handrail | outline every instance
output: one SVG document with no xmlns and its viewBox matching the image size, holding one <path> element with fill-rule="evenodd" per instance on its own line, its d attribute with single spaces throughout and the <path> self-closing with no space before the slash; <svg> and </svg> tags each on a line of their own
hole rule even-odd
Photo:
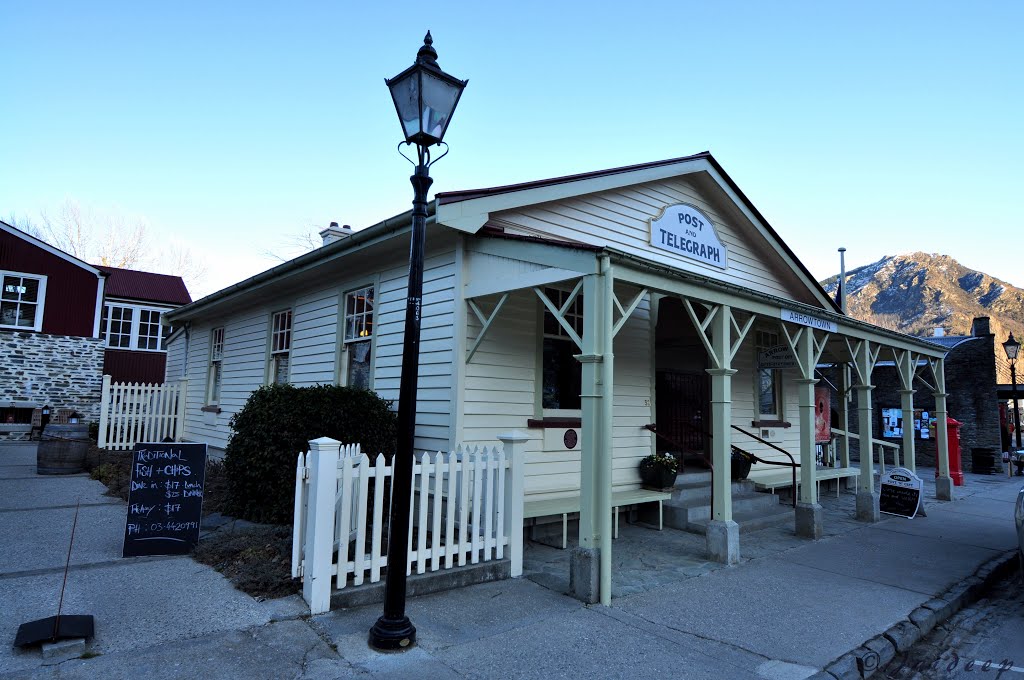
<svg viewBox="0 0 1024 680">
<path fill-rule="evenodd" d="M 782 448 L 767 441 L 762 438 L 731 423 L 731 428 L 744 434 L 767 446 L 780 452 L 789 457 L 790 462 L 766 460 L 759 457 L 754 454 L 740 450 L 744 454 L 753 458 L 757 462 L 772 465 L 790 466 L 792 470 L 793 500 L 792 505 L 796 509 L 797 497 L 796 470 L 799 466 L 791 454 Z M 737 449 L 737 447 L 732 448 Z"/>
<path fill-rule="evenodd" d="M 894 463 L 897 468 L 900 464 L 900 455 L 902 448 L 899 444 L 873 438 L 871 440 L 872 445 L 876 444 L 884 448 L 890 448 L 894 450 Z M 837 435 L 847 436 L 854 439 L 860 439 L 859 434 L 834 428 L 830 428 L 832 434 Z M 885 472 L 884 450 L 879 452 L 879 456 L 881 471 Z M 869 455 L 873 456 L 874 450 L 873 445 Z"/>
<path fill-rule="evenodd" d="M 680 472 L 682 472 L 682 451 L 687 448 L 682 445 L 668 436 L 658 432 L 656 423 L 652 423 L 643 426 L 643 428 L 648 430 L 669 443 L 674 447 L 680 449 Z M 714 467 L 712 461 L 702 450 L 701 455 L 707 464 L 711 473 L 712 478 L 711 485 L 711 505 L 713 511 L 714 503 Z M 690 424 L 684 423 L 686 425 L 692 427 Z"/>
</svg>

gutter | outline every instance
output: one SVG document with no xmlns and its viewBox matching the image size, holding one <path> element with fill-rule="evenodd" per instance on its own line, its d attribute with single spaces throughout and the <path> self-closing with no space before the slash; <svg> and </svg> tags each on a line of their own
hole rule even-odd
<svg viewBox="0 0 1024 680">
<path fill-rule="evenodd" d="M 382 221 L 341 240 L 316 249 L 209 295 L 199 300 L 164 314 L 169 323 L 176 324 L 197 316 L 205 309 L 242 295 L 287 276 L 348 256 L 351 252 L 398 235 L 404 231 L 411 230 L 411 210 Z M 428 205 L 427 227 L 436 223 L 436 199 Z"/>
<path fill-rule="evenodd" d="M 690 281 L 702 286 L 727 292 L 753 301 L 766 302 L 802 312 L 842 324 L 913 344 L 928 350 L 939 350 L 943 358 L 950 351 L 945 346 L 929 342 L 921 338 L 878 327 L 842 314 L 764 293 L 753 294 L 749 289 L 691 272 L 673 269 L 644 259 L 631 254 L 609 248 L 604 248 L 617 261 L 657 273 Z"/>
</svg>

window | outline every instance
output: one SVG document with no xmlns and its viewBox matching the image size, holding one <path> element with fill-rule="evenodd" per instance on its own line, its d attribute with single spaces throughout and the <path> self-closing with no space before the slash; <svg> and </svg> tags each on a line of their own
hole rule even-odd
<svg viewBox="0 0 1024 680">
<path fill-rule="evenodd" d="M 345 324 L 344 339 L 347 364 L 344 368 L 345 385 L 369 390 L 371 386 L 371 371 L 374 303 L 374 288 L 370 286 L 345 294 Z"/>
<path fill-rule="evenodd" d="M 46 277 L 4 271 L 2 275 L 2 290 L 0 290 L 0 327 L 40 331 L 42 323 L 43 303 L 45 295 Z"/>
<path fill-rule="evenodd" d="M 290 349 L 292 325 L 292 310 L 284 310 L 273 314 L 271 320 L 270 373 L 270 382 L 274 384 L 285 384 L 289 382 Z"/>
<path fill-rule="evenodd" d="M 168 329 L 161 326 L 161 318 L 162 310 L 142 307 L 136 305 L 112 304 L 104 305 L 100 328 L 100 337 L 105 340 L 108 347 L 122 349 L 152 351 L 163 351 Z"/>
<path fill-rule="evenodd" d="M 222 365 L 224 345 L 224 327 L 211 329 L 207 395 L 207 405 L 219 405 L 222 379 Z"/>
<path fill-rule="evenodd" d="M 760 419 L 782 420 L 781 403 L 782 405 L 781 391 L 782 375 L 780 369 L 762 369 L 758 367 L 756 371 L 756 383 L 755 388 L 759 406 L 758 414 Z M 758 356 L 764 351 L 779 345 L 779 335 L 773 332 L 758 330 L 756 334 L 756 351 Z"/>
<path fill-rule="evenodd" d="M 553 314 L 545 308 L 543 323 L 543 343 L 542 366 L 543 381 L 542 394 L 542 408 L 546 410 L 579 410 L 581 406 L 582 365 L 574 356 L 579 353 L 575 343 Z M 578 293 L 564 314 L 565 320 L 581 338 L 583 331 L 583 295 Z M 548 288 L 544 292 L 554 305 L 560 309 L 565 305 L 571 292 L 558 289 Z"/>
</svg>

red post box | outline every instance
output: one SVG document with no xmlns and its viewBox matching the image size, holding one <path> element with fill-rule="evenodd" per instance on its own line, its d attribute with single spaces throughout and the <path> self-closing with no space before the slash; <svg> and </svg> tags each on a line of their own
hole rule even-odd
<svg viewBox="0 0 1024 680">
<path fill-rule="evenodd" d="M 961 464 L 960 439 L 960 430 L 962 423 L 952 418 L 947 416 L 947 435 L 949 464 L 950 476 L 955 486 L 963 486 L 964 479 Z M 936 479 L 939 475 L 938 462 L 936 459 Z"/>
</svg>

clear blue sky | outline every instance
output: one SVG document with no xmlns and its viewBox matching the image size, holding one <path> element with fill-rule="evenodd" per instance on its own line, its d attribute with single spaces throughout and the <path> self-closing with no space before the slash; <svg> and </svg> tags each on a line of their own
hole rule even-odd
<svg viewBox="0 0 1024 680">
<path fill-rule="evenodd" d="M 346 2 L 0 2 L 5 51 L 0 62 L 0 216 L 37 214 L 69 197 L 95 209 L 145 217 L 156 232 L 173 234 L 212 262 L 209 288 L 221 287 L 274 264 L 262 254 L 311 226 L 335 220 L 359 229 L 410 207 L 409 165 L 395 153 L 400 128 L 383 80 L 411 64 L 427 28 L 432 30 L 442 69 L 471 80 L 447 135 L 452 153 L 432 169 L 437 191 L 484 187 L 711 151 L 818 279 L 838 271 L 837 246 L 846 246 L 848 268 L 913 249 L 949 254 L 968 266 L 1023 286 L 1018 253 L 1024 230 L 1017 199 L 1024 193 L 1024 56 L 1024 2 L 664 2 L 368 3 Z"/>
</svg>

